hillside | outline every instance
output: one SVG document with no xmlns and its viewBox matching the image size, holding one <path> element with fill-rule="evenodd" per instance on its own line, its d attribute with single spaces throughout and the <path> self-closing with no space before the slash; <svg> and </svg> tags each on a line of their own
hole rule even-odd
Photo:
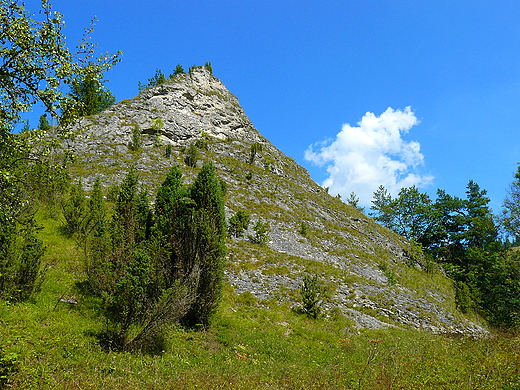
<svg viewBox="0 0 520 390">
<path fill-rule="evenodd" d="M 349 319 L 352 331 L 364 328 L 376 329 L 392 327 L 420 329 L 435 333 L 482 335 L 488 331 L 476 318 L 467 318 L 457 310 L 452 282 L 434 264 L 430 264 L 412 250 L 406 241 L 328 193 L 313 181 L 305 169 L 286 156 L 259 133 L 247 117 L 235 96 L 204 67 L 197 67 L 188 74 L 181 74 L 163 84 L 144 91 L 136 98 L 120 102 L 98 115 L 81 119 L 72 129 L 77 135 L 67 145 L 75 157 L 71 170 L 73 177 L 81 178 L 88 188 L 98 175 L 107 189 L 118 184 L 131 166 L 136 166 L 143 184 L 153 193 L 171 166 L 178 165 L 188 179 L 193 177 L 204 160 L 213 161 L 223 181 L 227 184 L 226 209 L 228 217 L 240 210 L 251 213 L 253 225 L 257 220 L 268 221 L 271 228 L 270 239 L 266 246 L 251 243 L 246 239 L 228 239 L 229 258 L 226 275 L 235 294 L 251 294 L 260 302 L 280 302 L 296 308 L 299 298 L 298 288 L 303 272 L 310 271 L 318 273 L 328 294 L 325 304 L 328 313 L 339 311 Z M 190 167 L 184 162 L 190 145 L 195 145 L 200 158 L 198 166 Z M 257 144 L 262 146 L 250 164 L 251 147 Z"/>
</svg>

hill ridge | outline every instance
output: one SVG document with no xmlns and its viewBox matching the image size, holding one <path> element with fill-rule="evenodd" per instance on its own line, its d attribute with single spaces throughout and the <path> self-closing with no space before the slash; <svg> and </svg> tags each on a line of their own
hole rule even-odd
<svg viewBox="0 0 520 390">
<path fill-rule="evenodd" d="M 80 119 L 71 130 L 78 135 L 67 143 L 77 158 L 70 168 L 74 177 L 81 177 L 88 188 L 98 175 L 106 187 L 119 183 L 130 166 L 134 165 L 141 174 L 141 180 L 153 193 L 172 165 L 179 165 L 187 179 L 194 177 L 198 168 L 185 165 L 185 158 L 190 146 L 194 144 L 201 160 L 212 160 L 227 187 L 226 210 L 228 217 L 241 209 L 251 214 L 253 223 L 259 220 L 268 221 L 271 227 L 270 240 L 264 248 L 245 239 L 228 239 L 229 259 L 226 275 L 235 292 L 252 294 L 259 303 L 265 299 L 277 300 L 297 306 L 300 275 L 305 271 L 317 272 L 328 292 L 326 310 L 336 309 L 352 320 L 352 328 L 410 327 L 437 333 L 458 333 L 478 336 L 487 333 L 485 326 L 476 319 L 469 319 L 457 310 L 452 282 L 439 270 L 428 273 L 433 267 L 415 254 L 406 241 L 328 193 L 313 181 L 306 170 L 284 154 L 261 135 L 247 116 L 234 95 L 205 67 L 195 67 L 187 74 L 181 74 L 163 84 L 143 91 L 135 98 L 119 102 L 101 114 Z M 141 143 L 138 148 L 129 148 L 137 134 Z M 254 143 L 262 146 L 251 159 L 251 147 Z M 301 223 L 308 227 L 306 235 L 298 231 Z M 171 155 L 166 158 L 168 147 Z"/>
</svg>

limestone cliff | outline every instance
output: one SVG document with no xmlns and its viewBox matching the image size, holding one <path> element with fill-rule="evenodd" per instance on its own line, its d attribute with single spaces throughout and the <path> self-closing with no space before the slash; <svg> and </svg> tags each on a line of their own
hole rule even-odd
<svg viewBox="0 0 520 390">
<path fill-rule="evenodd" d="M 172 165 L 179 165 L 187 178 L 193 177 L 199 168 L 187 167 L 184 161 L 188 146 L 195 143 L 201 160 L 212 160 L 227 185 L 226 205 L 228 216 L 241 209 L 251 214 L 253 223 L 257 220 L 269 221 L 271 227 L 270 240 L 265 248 L 243 239 L 228 239 L 229 261 L 226 274 L 237 295 L 248 291 L 260 300 L 278 300 L 297 305 L 301 273 L 310 270 L 319 274 L 328 294 L 326 310 L 338 309 L 352 320 L 353 328 L 403 326 L 438 332 L 481 334 L 486 332 L 481 324 L 462 315 L 456 308 L 452 282 L 444 276 L 440 268 L 415 255 L 405 240 L 382 227 L 350 206 L 331 196 L 311 179 L 307 171 L 261 136 L 241 108 L 237 98 L 204 67 L 197 67 L 188 74 L 179 75 L 163 84 L 144 91 L 136 98 L 118 103 L 99 115 L 83 118 L 72 128 L 78 135 L 67 145 L 77 157 L 70 171 L 89 186 L 98 175 L 106 187 L 119 183 L 130 166 L 135 165 L 140 172 L 141 180 L 152 192 L 161 182 Z M 255 142 L 263 146 L 250 165 L 250 148 Z M 129 148 L 136 135 L 141 137 L 141 143 L 135 151 Z M 302 225 L 307 226 L 307 232 L 302 234 Z M 166 158 L 167 150 L 172 154 Z"/>
</svg>

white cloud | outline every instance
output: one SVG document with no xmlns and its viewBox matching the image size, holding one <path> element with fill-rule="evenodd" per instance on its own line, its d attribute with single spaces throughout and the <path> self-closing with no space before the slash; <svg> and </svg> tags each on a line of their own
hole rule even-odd
<svg viewBox="0 0 520 390">
<path fill-rule="evenodd" d="M 329 177 L 321 184 L 326 187 L 330 187 L 329 192 L 333 195 L 340 193 L 344 199 L 353 191 L 357 194 L 362 205 L 366 206 L 370 205 L 373 193 L 379 185 L 383 185 L 395 196 L 401 188 L 415 185 L 419 187 L 426 186 L 432 182 L 433 177 L 429 175 L 421 175 L 418 171 L 419 167 L 424 164 L 424 157 L 420 151 L 420 144 L 415 141 L 406 141 L 401 137 L 419 122 L 409 106 L 403 110 L 394 110 L 390 107 L 378 117 L 371 112 L 367 112 L 355 127 L 348 124 L 344 124 L 334 140 L 329 140 L 313 144 L 305 151 L 305 159 L 321 166 L 326 166 Z"/>
</svg>

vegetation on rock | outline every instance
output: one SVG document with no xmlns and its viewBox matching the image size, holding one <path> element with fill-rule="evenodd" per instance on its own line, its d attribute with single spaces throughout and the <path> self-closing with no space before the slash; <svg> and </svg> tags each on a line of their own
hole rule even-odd
<svg viewBox="0 0 520 390">
<path fill-rule="evenodd" d="M 435 202 L 414 187 L 402 189 L 394 200 L 383 186 L 375 192 L 372 210 L 376 223 L 361 214 L 353 192 L 346 204 L 317 186 L 306 171 L 258 134 L 234 97 L 213 74 L 212 65 L 190 68 L 188 77 L 179 64 L 168 80 L 160 70 L 142 86 L 140 96 L 94 116 L 95 111 L 108 106 L 112 96 L 102 87 L 102 73 L 119 60 L 111 55 L 91 64 L 92 45 L 85 41 L 81 57 L 74 57 L 64 45 L 61 17 L 43 1 L 44 22 L 34 21 L 19 3 L 0 0 L 1 37 L 0 95 L 0 298 L 0 316 L 4 331 L 0 335 L 0 384 L 22 388 L 82 387 L 241 388 L 517 388 L 518 335 L 501 334 L 476 340 L 452 335 L 488 336 L 480 314 L 494 325 L 516 329 L 520 324 L 520 286 L 517 219 L 519 172 L 504 203 L 503 225 L 514 242 L 502 241 L 485 191 L 470 180 L 464 200 L 439 191 Z M 39 98 L 50 115 L 62 114 L 55 129 L 43 115 L 37 129 L 12 133 L 23 113 Z M 67 144 L 77 155 L 68 167 L 76 182 L 72 186 L 63 162 L 70 160 L 49 133 L 78 132 Z M 165 156 L 157 141 L 158 133 L 170 138 Z M 256 221 L 247 240 L 231 240 L 246 234 L 250 220 Z M 71 94 L 62 94 L 61 83 L 71 86 Z M 106 350 L 143 352 L 106 354 Z M 80 115 L 91 116 L 65 127 Z M 255 164 L 260 151 L 263 164 Z M 197 160 L 214 161 L 198 166 Z"/>
</svg>

